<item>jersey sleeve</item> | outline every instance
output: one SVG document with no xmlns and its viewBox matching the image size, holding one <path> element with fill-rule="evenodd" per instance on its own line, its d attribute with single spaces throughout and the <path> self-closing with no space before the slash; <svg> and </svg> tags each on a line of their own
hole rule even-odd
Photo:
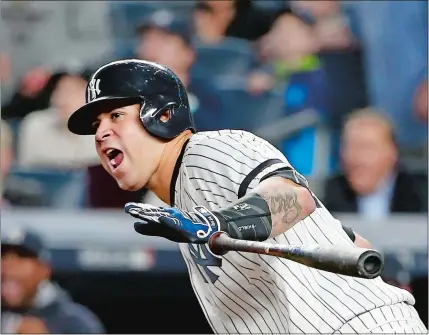
<svg viewBox="0 0 429 335">
<path fill-rule="evenodd" d="M 243 197 L 247 192 L 255 187 L 264 179 L 276 174 L 276 171 L 283 171 L 282 176 L 298 182 L 298 174 L 289 163 L 284 155 L 272 145 L 266 141 L 248 132 L 231 130 L 224 130 L 217 132 L 211 132 L 203 138 L 190 144 L 188 149 L 184 156 L 188 178 L 195 186 L 196 190 L 208 193 L 214 198 L 213 202 L 221 203 L 221 198 L 231 202 Z M 307 184 L 305 178 L 301 176 L 302 183 Z"/>
</svg>

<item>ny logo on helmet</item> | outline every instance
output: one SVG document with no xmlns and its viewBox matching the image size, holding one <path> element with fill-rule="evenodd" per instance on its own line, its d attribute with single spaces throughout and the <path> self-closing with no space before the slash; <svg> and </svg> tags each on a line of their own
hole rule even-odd
<svg viewBox="0 0 429 335">
<path fill-rule="evenodd" d="M 100 83 L 100 79 L 95 79 L 93 78 L 90 82 L 88 89 L 88 101 L 91 101 L 97 98 L 97 97 L 101 92 L 101 90 L 99 88 Z"/>
</svg>

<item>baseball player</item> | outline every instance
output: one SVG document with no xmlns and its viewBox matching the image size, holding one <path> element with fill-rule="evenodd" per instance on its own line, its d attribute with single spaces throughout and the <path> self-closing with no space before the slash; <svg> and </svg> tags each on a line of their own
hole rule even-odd
<svg viewBox="0 0 429 335">
<path fill-rule="evenodd" d="M 96 148 L 103 166 L 123 190 L 135 191 L 147 187 L 169 206 L 159 207 L 141 203 L 129 203 L 125 205 L 125 212 L 138 219 L 133 228 L 140 234 L 163 237 L 179 243 L 193 288 L 207 319 L 215 333 L 427 333 L 426 329 L 413 306 L 415 300 L 409 292 L 387 284 L 380 279 L 362 279 L 318 270 L 278 257 L 233 251 L 219 257 L 208 248 L 209 239 L 218 232 L 224 232 L 234 239 L 265 241 L 286 244 L 335 244 L 350 248 L 365 244 L 365 240 L 336 220 L 311 191 L 305 178 L 294 170 L 282 153 L 265 141 L 248 132 L 236 130 L 225 130 L 209 132 L 196 132 L 191 115 L 186 91 L 180 79 L 168 69 L 155 63 L 138 60 L 121 60 L 104 65 L 92 75 L 87 88 L 87 103 L 71 115 L 68 123 L 69 131 L 81 135 L 95 135 Z"/>
</svg>

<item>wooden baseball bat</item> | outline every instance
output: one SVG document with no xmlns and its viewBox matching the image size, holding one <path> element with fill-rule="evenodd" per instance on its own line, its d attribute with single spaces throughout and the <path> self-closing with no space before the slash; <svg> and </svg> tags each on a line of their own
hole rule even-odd
<svg viewBox="0 0 429 335">
<path fill-rule="evenodd" d="M 240 240 L 231 238 L 225 233 L 220 232 L 213 235 L 209 241 L 209 245 L 212 252 L 218 255 L 223 255 L 230 251 L 240 251 L 274 256 L 284 258 L 314 268 L 338 274 L 369 279 L 375 278 L 379 276 L 383 269 L 384 261 L 382 255 L 377 251 L 372 249 L 347 247 L 338 245 L 286 245 L 264 242 Z"/>
</svg>

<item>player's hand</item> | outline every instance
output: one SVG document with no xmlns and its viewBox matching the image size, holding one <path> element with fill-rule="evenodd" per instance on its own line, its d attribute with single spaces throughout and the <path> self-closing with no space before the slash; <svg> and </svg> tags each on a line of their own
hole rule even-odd
<svg viewBox="0 0 429 335">
<path fill-rule="evenodd" d="M 176 208 L 156 207 L 148 204 L 138 203 L 127 203 L 125 206 L 125 212 L 140 220 L 134 224 L 135 231 L 143 235 L 158 236 L 163 237 L 175 242 L 182 243 L 190 243 L 203 244 L 207 243 L 212 235 L 220 230 L 220 225 L 219 216 L 202 206 L 194 206 L 192 212 L 185 212 Z"/>
</svg>

